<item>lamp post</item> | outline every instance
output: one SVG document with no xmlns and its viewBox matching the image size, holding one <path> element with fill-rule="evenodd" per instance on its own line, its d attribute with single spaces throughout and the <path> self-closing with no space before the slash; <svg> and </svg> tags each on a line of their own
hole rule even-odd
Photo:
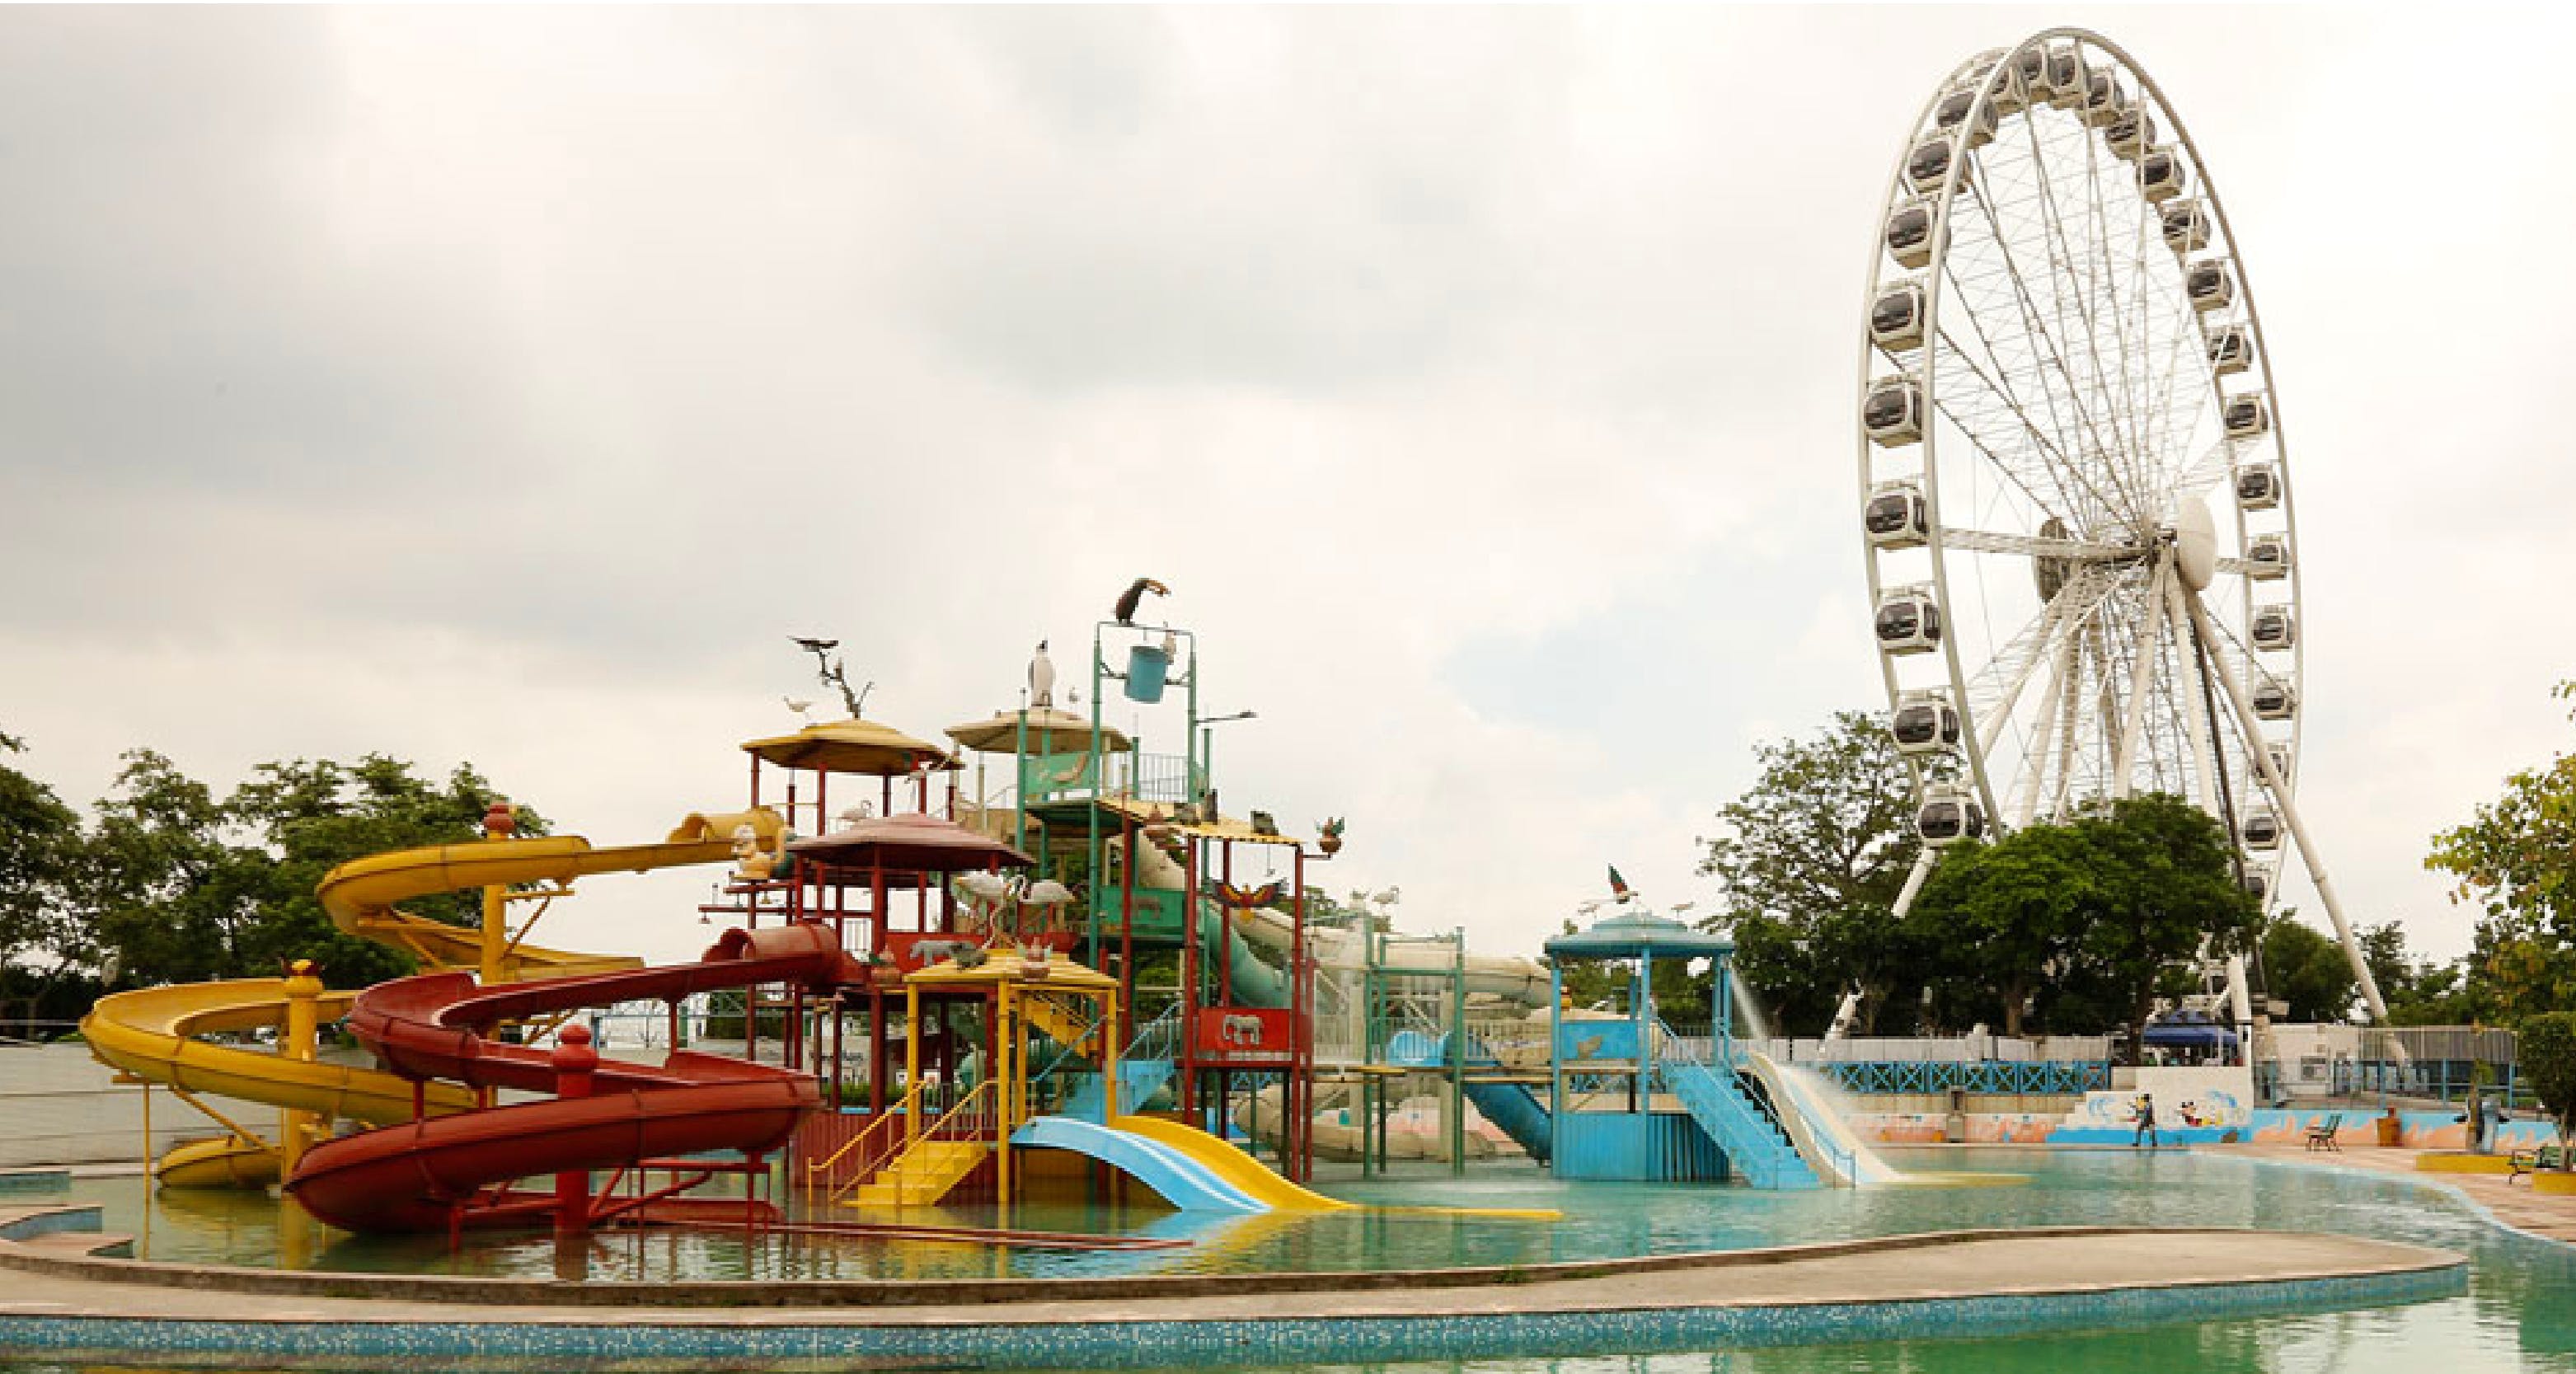
<svg viewBox="0 0 2576 1374">
<path fill-rule="evenodd" d="M 1202 718 L 1198 722 L 1200 733 L 1200 764 L 1203 780 L 1197 790 L 1202 799 L 1213 791 L 1212 748 L 1213 727 L 1219 724 L 1258 718 L 1255 710 L 1244 710 L 1226 715 Z"/>
</svg>

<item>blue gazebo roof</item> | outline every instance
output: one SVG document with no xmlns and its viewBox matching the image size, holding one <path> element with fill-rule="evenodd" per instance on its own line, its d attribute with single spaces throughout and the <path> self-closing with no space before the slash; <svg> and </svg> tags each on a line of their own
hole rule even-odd
<svg viewBox="0 0 2576 1374">
<path fill-rule="evenodd" d="M 1545 951 L 1551 958 L 1585 960 L 1651 957 L 1664 958 L 1718 957 L 1732 954 L 1731 939 L 1641 911 L 1615 914 L 1582 931 L 1553 937 L 1544 944 Z"/>
</svg>

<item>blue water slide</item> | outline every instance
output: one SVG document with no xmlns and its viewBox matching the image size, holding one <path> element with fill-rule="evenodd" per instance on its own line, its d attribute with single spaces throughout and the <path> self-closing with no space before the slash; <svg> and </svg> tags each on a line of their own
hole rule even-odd
<svg viewBox="0 0 2576 1374">
<path fill-rule="evenodd" d="M 1015 1145 L 1072 1151 L 1106 1163 L 1145 1184 L 1171 1204 L 1183 1210 L 1246 1213 L 1269 1210 L 1184 1154 L 1138 1135 L 1065 1116 L 1041 1116 L 1021 1126 L 1010 1137 Z"/>
<path fill-rule="evenodd" d="M 1523 1148 L 1532 1160 L 1541 1164 L 1549 1163 L 1553 1147 L 1553 1121 L 1546 1104 L 1527 1084 L 1469 1080 L 1464 1086 L 1465 1095 L 1477 1111 Z M 1437 1071 L 1448 1066 L 1448 1040 L 1407 1029 L 1392 1036 L 1387 1050 L 1390 1062 L 1408 1067 Z M 1472 1039 L 1468 1042 L 1467 1069 L 1499 1067 L 1499 1062 Z"/>
</svg>

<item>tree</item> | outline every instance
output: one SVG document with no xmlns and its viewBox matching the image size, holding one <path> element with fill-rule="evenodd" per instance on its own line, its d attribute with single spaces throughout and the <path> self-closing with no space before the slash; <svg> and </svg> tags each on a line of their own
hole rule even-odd
<svg viewBox="0 0 2576 1374">
<path fill-rule="evenodd" d="M 2143 1023 L 2170 968 L 2203 949 L 2232 950 L 2249 936 L 2257 906 L 2235 881 L 2225 833 L 2214 819 L 2181 798 L 2158 794 L 2119 800 L 2106 815 L 2025 827 L 1993 843 L 1953 846 L 1925 885 L 1906 921 L 1946 1000 L 1993 1009 L 2010 1035 L 2025 1030 L 2025 1005 L 2051 1033 L 2081 1033 Z"/>
<path fill-rule="evenodd" d="M 1732 929 L 1740 975 L 1769 1010 L 1781 1034 L 1821 1033 L 1849 984 L 1863 990 L 1862 1029 L 1875 1031 L 1878 1014 L 1900 987 L 1919 986 L 1921 956 L 1893 917 L 1894 903 L 1920 846 L 1914 830 L 1912 778 L 1882 722 L 1867 713 L 1843 710 L 1810 737 L 1757 744 L 1758 778 L 1744 794 L 1719 809 L 1720 834 L 1699 840 L 1705 850 L 1698 871 L 1719 881 L 1721 907 L 1702 924 Z"/>
<path fill-rule="evenodd" d="M 14 995 L 29 994 L 37 1001 L 95 959 L 95 945 L 74 912 L 69 889 L 81 866 L 79 816 L 46 785 L 14 769 L 0 765 L 0 968 L 8 971 Z M 0 754 L 23 752 L 23 741 L 0 732 Z M 19 974 L 32 960 L 43 960 L 50 966 L 26 979 Z"/>
<path fill-rule="evenodd" d="M 2555 1115 L 2561 1142 L 2576 1140 L 2571 1124 L 2576 1122 L 2576 1012 L 2556 1011 L 2527 1015 L 2517 1032 L 2516 1055 L 2519 1075 L 2531 1086 L 2544 1107 Z M 2561 1168 L 2576 1167 L 2567 1150 L 2561 1150 Z"/>
<path fill-rule="evenodd" d="M 2358 982 L 2338 942 L 2292 919 L 2287 910 L 2263 924 L 2259 938 L 2260 956 L 2266 993 L 2289 1004 L 2289 1020 L 2328 1022 L 2345 1020 L 2358 993 Z"/>
<path fill-rule="evenodd" d="M 323 760 L 265 764 L 224 799 L 155 752 L 130 752 L 88 842 L 80 898 L 127 983 L 151 983 L 265 975 L 292 958 L 313 958 L 339 986 L 358 986 L 410 972 L 410 961 L 398 951 L 339 933 L 315 897 L 320 878 L 340 863 L 384 850 L 468 841 L 497 793 L 468 765 L 454 770 L 442 785 L 420 778 L 402 761 L 370 754 L 351 766 Z M 479 924 L 479 897 L 461 892 L 421 900 L 412 911 L 464 925 Z M 544 834 L 544 818 L 522 806 L 519 833 Z"/>
<path fill-rule="evenodd" d="M 1948 974 L 1941 989 L 1950 1003 L 1999 1012 L 2004 1035 L 2023 1035 L 2025 1010 L 2041 990 L 2045 971 L 2066 966 L 2104 902 L 2084 836 L 2070 827 L 2032 824 L 1991 844 L 1970 843 L 1952 847 L 1933 871 L 1907 918 L 1920 943 L 1950 951 L 1938 960 Z"/>
<path fill-rule="evenodd" d="M 2455 877 L 2452 901 L 2477 904 L 2484 912 L 2479 927 L 2480 966 L 2502 1021 L 2516 1022 L 2541 1012 L 2576 1004 L 2576 755 L 2558 754 L 2547 767 L 2514 773 L 2499 800 L 2479 807 L 2470 822 L 2436 834 L 2425 866 Z M 2555 688 L 2561 699 L 2576 697 L 2576 680 Z"/>
<path fill-rule="evenodd" d="M 2175 962 L 2207 948 L 2212 954 L 2240 950 L 2251 937 L 2260 907 L 2237 880 L 2229 838 L 2218 821 L 2187 800 L 2167 794 L 2150 794 L 2116 801 L 2108 817 L 2080 820 L 2076 826 L 2094 846 L 2095 871 L 2108 899 L 2102 915 L 2088 926 L 2082 944 L 2085 960 L 2095 965 L 2112 986 L 2129 989 L 2128 1024 L 2142 1027 L 2154 1002 L 2161 974 Z"/>
</svg>

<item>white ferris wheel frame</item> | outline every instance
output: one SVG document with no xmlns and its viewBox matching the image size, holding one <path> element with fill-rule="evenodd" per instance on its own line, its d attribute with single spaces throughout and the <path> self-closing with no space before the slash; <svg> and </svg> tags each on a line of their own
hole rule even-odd
<svg viewBox="0 0 2576 1374">
<path fill-rule="evenodd" d="M 2058 26 L 1960 63 L 1920 107 L 1887 178 L 1888 192 L 1872 234 L 1856 392 L 1865 401 L 1875 384 L 1894 376 L 1912 376 L 1923 406 L 1913 462 L 1900 462 L 1860 424 L 1858 436 L 1860 497 L 1865 506 L 1882 485 L 1911 467 L 1922 494 L 1929 578 L 1910 581 L 1926 587 L 1946 626 L 1937 641 L 1947 699 L 1958 713 L 1961 737 L 1955 752 L 1960 771 L 1994 826 L 2011 824 L 1991 763 L 2001 729 L 2011 726 L 2022 690 L 2054 645 L 2042 644 L 2017 683 L 2004 693 L 1991 723 L 1981 718 L 1960 649 L 1966 606 L 1952 597 L 1954 552 L 2015 552 L 2037 561 L 2049 544 L 2029 530 L 1998 534 L 1966 529 L 1943 520 L 1939 454 L 1943 428 L 1957 428 L 1970 445 L 1969 462 L 1990 461 L 2008 474 L 2010 470 L 1954 420 L 1944 417 L 1937 365 L 1943 353 L 1960 351 L 1945 335 L 1942 307 L 1950 280 L 1951 217 L 1978 153 L 1971 135 L 2026 53 L 2073 49 L 2086 60 L 2078 70 L 2090 75 L 2108 58 L 2115 79 L 2126 77 L 2135 108 L 2161 121 L 2153 146 L 2171 151 L 2185 168 L 2184 194 L 2206 205 L 2212 229 L 2207 248 L 2174 258 L 2219 259 L 2232 270 L 2234 299 L 2224 319 L 2245 329 L 2259 385 L 2235 394 L 2262 396 L 2269 412 L 2267 429 L 2255 442 L 2220 438 L 2225 470 L 2207 474 L 2202 490 L 2225 481 L 2237 556 L 2219 561 L 2220 574 L 2236 576 L 2238 623 L 2250 629 L 2240 637 L 2219 624 L 2200 594 L 2169 573 L 2170 555 L 2149 555 L 2153 573 L 2143 596 L 2146 643 L 2130 645 L 2137 677 L 2120 706 L 2124 717 L 2110 779 L 2114 795 L 2125 795 L 2136 773 L 2139 721 L 2147 711 L 2142 689 L 2167 652 L 2186 678 L 2173 684 L 2193 757 L 2172 760 L 2174 774 L 2197 780 L 2197 801 L 2218 817 L 2236 843 L 2239 818 L 2258 800 L 2269 800 L 2317 889 L 2374 1015 L 2385 1023 L 2386 1009 L 2299 812 L 2292 792 L 2306 711 L 2300 553 L 2291 470 L 2277 391 L 2252 284 L 2219 193 L 2186 126 L 2158 85 L 2126 51 L 2097 32 Z M 2250 639 L 2257 587 L 2242 557 L 2249 545 L 2248 509 L 2233 497 L 2237 477 L 2248 451 L 2270 464 L 2277 490 L 2277 520 L 2290 556 L 2277 594 L 2263 604 L 2288 607 L 2293 627 L 2284 667 L 2272 667 Z M 1892 283 L 1920 282 L 1922 342 L 1907 354 L 1881 349 L 1866 326 L 1871 310 Z M 1937 191 L 1918 190 L 1908 175 L 1908 161 L 1918 144 L 1941 134 L 1935 116 L 1945 97 L 1974 89 L 1976 103 L 1951 133 L 1952 153 Z M 2268 734 L 2227 656 L 2230 648 L 2292 693 L 2289 717 Z M 1929 207 L 1929 261 L 1918 270 L 1898 264 L 1886 238 L 1891 218 L 1911 202 Z M 1893 552 L 1861 532 L 1869 609 L 1874 616 L 1891 586 L 1885 567 Z M 1900 676 L 1899 655 L 1875 643 L 1891 715 L 1910 689 Z M 2037 318 L 2036 304 L 2011 261 L 2010 246 L 1992 207 L 1982 207 L 2026 308 Z M 1909 906 L 1939 853 L 1927 843 L 1898 901 L 1899 913 Z M 2061 814 L 2075 767 L 2072 724 L 2059 757 L 2059 797 L 2050 814 Z M 2016 759 L 2016 769 L 2032 769 L 2027 814 L 2045 783 L 2048 745 L 2043 742 L 2037 755 Z M 2007 137 L 2012 124 L 2037 118 L 2047 99 L 2032 95 L 2021 108 L 2001 117 L 1993 139 Z M 2222 409 L 2229 396 L 2197 350 L 2192 361 Z M 1920 806 L 1933 780 L 1921 759 L 1906 755 Z M 2230 726 L 2245 767 L 2240 780 L 2227 778 Z M 2262 899 L 2267 908 L 2278 900 L 2289 844 Z M 2039 633 L 2050 638 L 2059 609 L 2054 597 L 2042 605 Z M 2044 194 L 2049 188 L 2035 126 L 2028 131 Z M 2073 395 L 2082 392 L 2062 353 L 2057 368 Z M 2247 789 L 2229 809 L 2220 802 L 2230 780 Z M 2071 618 L 2078 634 L 2108 593 Z M 1987 381 L 1985 386 L 2021 412 L 2019 398 Z M 2160 235 L 2149 230 L 2145 239 L 2158 254 L 2170 252 Z M 2134 175 L 2135 164 L 2105 150 L 2101 156 Z M 2051 691 L 2065 681 L 2061 665 L 2049 665 Z M 2276 770 L 2271 745 L 2281 745 L 2289 769 Z M 2086 346 L 2093 352 L 2099 386 L 2099 348 L 2087 326 Z M 2049 438 L 2025 414 L 2018 417 L 2033 437 Z M 2070 721 L 2084 706 L 2070 699 L 2064 709 Z M 2152 221 L 2159 207 L 2148 202 L 2140 210 Z M 2099 129 L 2086 130 L 2095 146 L 2105 142 Z M 2049 700 L 2040 713 L 2045 718 L 2059 709 Z M 2202 457 L 2189 470 L 2201 476 Z"/>
</svg>

